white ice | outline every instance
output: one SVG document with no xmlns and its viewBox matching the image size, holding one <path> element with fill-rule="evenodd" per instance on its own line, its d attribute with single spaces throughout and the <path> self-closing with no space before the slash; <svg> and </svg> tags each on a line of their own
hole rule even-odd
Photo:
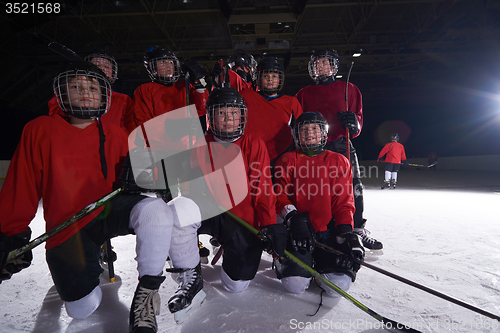
<svg viewBox="0 0 500 333">
<path fill-rule="evenodd" d="M 366 262 L 500 316 L 500 173 L 437 171 L 406 169 L 400 172 L 397 190 L 380 190 L 383 173 L 365 175 L 365 217 L 370 235 L 384 242 L 383 255 L 366 254 Z M 203 268 L 207 298 L 200 308 L 182 325 L 176 325 L 166 305 L 177 284 L 168 277 L 161 287 L 162 307 L 158 320 L 159 332 L 181 333 L 218 332 L 250 333 L 265 332 L 346 332 L 387 332 L 380 323 L 345 299 L 335 299 L 324 295 L 322 306 L 314 317 L 309 315 L 315 313 L 320 301 L 320 289 L 313 283 L 304 295 L 291 295 L 286 293 L 272 271 L 270 257 L 265 254 L 258 273 L 247 291 L 237 294 L 230 294 L 221 287 L 219 277 L 221 266 L 206 264 Z M 0 332 L 35 332 L 39 333 L 76 332 L 101 333 L 128 332 L 128 318 L 129 308 L 137 282 L 136 265 L 134 258 L 135 241 L 133 235 L 113 239 L 112 243 L 119 257 L 114 266 L 118 281 L 108 284 L 103 273 L 103 302 L 97 311 L 86 320 L 74 320 L 68 317 L 56 292 L 45 261 L 43 246 L 36 248 L 32 265 L 0 285 Z M 422 332 L 500 332 L 499 322 L 364 267 L 362 267 L 349 293 L 360 302 L 380 315 L 412 327 Z M 44 230 L 43 217 L 39 213 L 32 224 L 33 235 L 40 235 Z M 206 236 L 201 239 L 211 249 Z"/>
</svg>

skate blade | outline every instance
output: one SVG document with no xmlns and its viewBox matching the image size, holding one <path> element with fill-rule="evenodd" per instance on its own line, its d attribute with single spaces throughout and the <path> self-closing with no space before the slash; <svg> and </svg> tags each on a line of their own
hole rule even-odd
<svg viewBox="0 0 500 333">
<path fill-rule="evenodd" d="M 367 254 L 377 256 L 383 255 L 383 249 L 369 249 L 365 247 L 365 255 Z"/>
<path fill-rule="evenodd" d="M 200 290 L 193 299 L 190 305 L 187 307 L 181 310 L 174 313 L 174 319 L 177 324 L 182 324 L 187 317 L 195 310 L 200 307 L 202 303 L 206 297 L 206 293 L 202 290 Z"/>
</svg>

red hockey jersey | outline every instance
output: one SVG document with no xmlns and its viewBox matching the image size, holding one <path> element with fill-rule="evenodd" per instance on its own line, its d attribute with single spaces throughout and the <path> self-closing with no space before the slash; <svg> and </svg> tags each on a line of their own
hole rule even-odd
<svg viewBox="0 0 500 333">
<path fill-rule="evenodd" d="M 270 100 L 269 101 L 258 93 L 249 88 L 240 92 L 244 99 L 248 109 L 248 120 L 245 129 L 245 133 L 251 136 L 261 138 L 264 142 L 267 148 L 269 154 L 270 160 L 273 160 L 286 150 L 293 141 L 290 123 L 292 118 L 297 119 L 302 113 L 302 107 L 296 97 L 284 95 Z"/>
<path fill-rule="evenodd" d="M 128 95 L 112 91 L 110 108 L 107 113 L 102 116 L 101 119 L 103 124 L 113 124 L 122 128 L 128 135 L 135 127 L 133 116 L 133 100 Z M 49 115 L 58 114 L 64 117 L 66 116 L 58 104 L 55 96 L 48 102 L 49 111 Z"/>
<path fill-rule="evenodd" d="M 296 95 L 296 96 L 303 108 L 304 112 L 320 112 L 325 118 L 329 124 L 328 141 L 333 141 L 345 135 L 345 130 L 341 125 L 337 115 L 338 112 L 346 111 L 345 91 L 346 87 L 346 83 L 341 81 L 335 81 L 328 85 L 312 85 L 302 88 Z M 363 125 L 362 100 L 362 96 L 358 88 L 353 83 L 348 83 L 348 110 L 355 113 L 361 129 Z M 351 137 L 352 138 L 357 137 L 359 133 Z"/>
<path fill-rule="evenodd" d="M 136 126 L 139 126 L 151 119 L 171 111 L 187 107 L 186 90 L 185 81 L 179 81 L 171 86 L 167 86 L 153 82 L 146 83 L 139 86 L 134 93 L 134 117 Z M 152 148 L 156 145 L 160 146 L 164 148 L 182 150 L 188 148 L 188 135 L 179 140 L 173 140 L 168 137 L 168 133 L 165 133 L 163 124 L 158 124 L 159 128 L 155 130 L 151 129 L 152 133 L 148 133 L 150 143 Z M 208 98 L 208 91 L 201 93 L 196 92 L 194 86 L 191 85 L 189 91 L 189 103 L 197 106 L 189 108 L 190 118 L 196 118 L 206 115 L 206 110 L 205 106 Z M 187 118 L 187 110 L 183 113 L 182 118 Z"/>
<path fill-rule="evenodd" d="M 275 210 L 276 198 L 272 191 L 272 182 L 268 156 L 266 148 L 262 140 L 244 135 L 234 142 L 230 143 L 216 141 L 212 134 L 207 134 L 205 138 L 208 145 L 194 150 L 193 166 L 201 169 L 217 204 L 228 209 L 233 213 L 254 227 L 259 228 L 276 223 L 276 214 Z M 241 202 L 237 203 L 238 192 L 246 195 L 240 197 Z"/>
<path fill-rule="evenodd" d="M 343 155 L 326 150 L 318 155 L 309 157 L 297 149 L 283 154 L 277 161 L 275 167 L 275 183 L 274 190 L 277 197 L 277 211 L 281 212 L 286 205 L 294 205 L 298 212 L 308 212 L 311 221 L 316 231 L 326 231 L 329 223 L 334 216 L 336 225 L 345 224 L 353 226 L 353 216 L 355 209 L 352 191 L 352 173 L 350 163 Z"/>
<path fill-rule="evenodd" d="M 113 190 L 113 184 L 117 178 L 121 169 L 121 164 L 128 151 L 126 135 L 123 130 L 112 124 L 103 124 L 103 130 L 106 137 L 105 148 L 108 175 L 106 180 L 102 174 L 99 150 L 99 133 L 97 123 L 92 124 L 82 130 L 70 124 L 59 115 L 39 117 L 29 122 L 24 128 L 20 142 L 10 164 L 5 182 L 0 193 L 0 214 L 1 232 L 8 236 L 25 231 L 37 212 L 39 201 L 43 197 L 44 218 L 46 222 L 46 229 L 50 230 L 85 207 Z M 72 236 L 100 213 L 103 207 L 88 215 L 72 226 L 62 231 L 47 241 L 46 248 L 54 247 Z"/>
<path fill-rule="evenodd" d="M 402 161 L 406 160 L 406 157 L 404 147 L 401 143 L 397 142 L 390 142 L 385 145 L 379 154 L 378 159 L 382 158 L 385 154 L 385 158 L 384 162 L 400 164 Z"/>
</svg>

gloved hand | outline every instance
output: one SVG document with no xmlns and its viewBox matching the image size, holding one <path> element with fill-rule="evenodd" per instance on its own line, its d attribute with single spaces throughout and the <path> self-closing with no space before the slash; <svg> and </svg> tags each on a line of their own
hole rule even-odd
<svg viewBox="0 0 500 333">
<path fill-rule="evenodd" d="M 316 239 L 315 236 L 316 233 L 309 218 L 308 212 L 303 212 L 299 213 L 295 210 L 288 213 L 285 218 L 285 225 L 287 226 L 291 240 L 291 244 L 294 250 L 295 251 L 304 253 L 307 252 L 312 252 L 314 249 Z"/>
<path fill-rule="evenodd" d="M 270 241 L 264 242 L 264 250 L 270 253 L 274 253 L 280 258 L 284 258 L 284 252 L 286 247 L 287 231 L 286 227 L 281 223 L 279 224 L 272 224 L 262 228 L 262 232 L 266 235 L 269 240 Z"/>
<path fill-rule="evenodd" d="M 214 86 L 220 88 L 221 86 L 221 82 L 219 82 L 220 74 L 221 74 L 223 70 L 219 62 L 220 61 L 216 61 L 213 66 L 212 70 L 210 74 L 211 79 Z"/>
<path fill-rule="evenodd" d="M 203 66 L 199 65 L 195 60 L 187 58 L 184 62 L 182 66 L 182 70 L 184 74 L 189 73 L 189 77 L 195 88 L 199 92 L 204 92 L 206 88 L 207 84 L 205 78 L 207 72 Z"/>
<path fill-rule="evenodd" d="M 352 232 L 348 232 L 336 237 L 337 248 L 344 253 L 350 257 L 352 261 L 352 268 L 355 274 L 359 269 L 364 260 L 365 253 L 364 248 L 360 239 L 358 235 Z"/>
<path fill-rule="evenodd" d="M 385 160 L 383 158 L 379 158 L 378 157 L 377 162 L 382 162 Z"/>
<path fill-rule="evenodd" d="M 29 243 L 31 235 L 31 230 L 28 226 L 27 231 L 8 237 L 0 232 L 0 283 L 4 280 L 10 279 L 12 275 L 19 272 L 23 269 L 29 267 L 33 258 L 31 249 L 18 257 L 8 261 L 8 256 L 11 251 L 18 249 Z"/>
<path fill-rule="evenodd" d="M 357 119 L 356 114 L 350 111 L 344 111 L 346 112 L 341 112 L 337 113 L 337 115 L 343 128 L 348 128 L 349 130 L 350 135 L 355 135 L 359 133 L 360 132 L 360 128 L 359 123 Z"/>
<path fill-rule="evenodd" d="M 402 164 L 406 166 L 410 165 L 408 164 L 410 163 L 406 160 L 402 161 Z"/>
</svg>

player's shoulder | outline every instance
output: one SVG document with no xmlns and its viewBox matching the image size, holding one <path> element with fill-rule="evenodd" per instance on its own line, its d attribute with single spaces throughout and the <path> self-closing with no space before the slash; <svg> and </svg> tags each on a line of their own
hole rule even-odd
<svg viewBox="0 0 500 333">
<path fill-rule="evenodd" d="M 327 161 L 331 164 L 349 164 L 349 160 L 343 155 L 339 153 L 328 150 L 324 150 L 321 154 L 318 155 L 318 157 L 322 157 L 325 161 Z"/>
</svg>

